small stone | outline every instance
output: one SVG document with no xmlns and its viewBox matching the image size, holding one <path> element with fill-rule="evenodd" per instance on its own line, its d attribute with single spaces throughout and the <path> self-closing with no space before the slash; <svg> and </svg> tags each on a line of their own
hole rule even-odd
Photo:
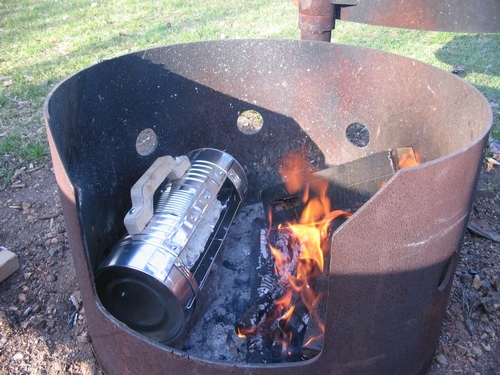
<svg viewBox="0 0 500 375">
<path fill-rule="evenodd" d="M 490 292 L 486 297 L 482 298 L 481 297 L 481 302 L 487 312 L 491 313 L 500 308 L 500 292 Z"/>
<path fill-rule="evenodd" d="M 24 357 L 23 353 L 19 352 L 17 352 L 12 358 L 12 360 L 17 361 L 19 361 L 23 359 Z"/>
<path fill-rule="evenodd" d="M 491 282 L 487 279 L 486 279 L 481 282 L 481 286 L 486 289 L 490 289 L 492 287 Z"/>
<path fill-rule="evenodd" d="M 90 336 L 85 332 L 81 335 L 77 337 L 77 341 L 81 343 L 89 343 L 90 341 Z"/>
<path fill-rule="evenodd" d="M 55 279 L 57 279 L 55 275 L 51 274 L 50 274 L 46 276 L 46 281 L 49 282 L 53 282 L 57 280 Z"/>
<path fill-rule="evenodd" d="M 22 203 L 22 206 L 21 204 L 23 211 L 25 211 L 29 210 L 30 207 L 31 209 L 31 204 L 29 203 Z"/>
<path fill-rule="evenodd" d="M 57 248 L 51 247 L 49 250 L 49 255 L 53 257 L 57 252 L 58 251 Z"/>
<path fill-rule="evenodd" d="M 476 290 L 480 288 L 482 284 L 481 280 L 478 274 L 476 274 L 473 279 L 473 286 Z"/>
<path fill-rule="evenodd" d="M 439 354 L 436 356 L 436 360 L 440 365 L 447 366 L 448 364 L 448 362 L 446 358 L 443 354 Z"/>
<path fill-rule="evenodd" d="M 461 282 L 464 284 L 469 284 L 471 283 L 473 279 L 471 275 L 467 274 L 462 274 L 460 277 Z"/>
<path fill-rule="evenodd" d="M 491 346 L 488 344 L 486 344 L 482 343 L 482 345 L 485 351 L 490 352 L 491 350 Z"/>
<path fill-rule="evenodd" d="M 34 328 L 38 330 L 44 329 L 46 327 L 47 321 L 45 319 L 41 319 L 41 320 L 34 324 Z"/>
<path fill-rule="evenodd" d="M 459 353 L 459 354 L 463 356 L 467 354 L 468 350 L 467 348 L 459 344 L 457 346 L 457 350 Z"/>
<path fill-rule="evenodd" d="M 489 323 L 490 320 L 489 319 L 487 315 L 483 315 L 480 317 L 480 321 L 484 323 Z"/>
<path fill-rule="evenodd" d="M 496 276 L 493 280 L 493 283 L 495 287 L 498 290 L 496 291 L 500 291 L 500 276 Z"/>
<path fill-rule="evenodd" d="M 476 361 L 475 362 L 474 358 L 470 357 L 468 357 L 468 361 L 473 365 L 475 365 Z"/>
<path fill-rule="evenodd" d="M 479 272 L 477 270 L 473 269 L 471 269 L 470 271 L 469 269 L 469 274 L 473 276 L 477 275 Z"/>
<path fill-rule="evenodd" d="M 58 239 L 54 237 L 55 238 L 51 238 L 50 243 L 54 245 L 54 244 L 58 244 Z"/>
<path fill-rule="evenodd" d="M 477 347 L 473 346 L 471 349 L 471 351 L 474 355 L 479 356 L 481 356 L 483 353 L 481 349 Z"/>
<path fill-rule="evenodd" d="M 27 298 L 27 295 L 24 293 L 20 293 L 18 296 L 18 300 L 23 303 L 26 302 Z"/>
<path fill-rule="evenodd" d="M 81 295 L 80 291 L 76 290 L 69 298 L 75 309 L 76 310 L 78 311 L 81 305 L 82 301 Z"/>
<path fill-rule="evenodd" d="M 24 272 L 24 277 L 26 280 L 30 278 L 32 274 L 31 272 L 26 272 L 25 274 Z"/>
<path fill-rule="evenodd" d="M 23 293 L 25 293 L 29 292 L 30 288 L 28 287 L 30 286 L 24 285 L 22 288 Z"/>
</svg>

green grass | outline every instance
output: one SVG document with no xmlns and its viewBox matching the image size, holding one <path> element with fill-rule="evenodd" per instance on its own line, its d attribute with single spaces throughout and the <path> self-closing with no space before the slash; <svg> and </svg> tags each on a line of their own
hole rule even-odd
<svg viewBox="0 0 500 375">
<path fill-rule="evenodd" d="M 0 3 L 0 181 L 10 174 L 3 173 L 47 154 L 42 108 L 44 99 L 53 85 L 79 70 L 107 59 L 130 52 L 167 44 L 225 38 L 267 38 L 300 39 L 300 33 L 297 26 L 298 11 L 291 0 L 255 0 L 251 2 L 239 0 L 190 0 L 148 1 L 114 0 L 104 2 L 75 0 L 7 0 Z M 465 67 L 462 77 L 482 91 L 491 102 L 500 104 L 500 35 L 472 35 L 402 30 L 338 22 L 332 36 L 335 42 L 384 50 L 417 59 L 450 71 L 457 64 Z M 500 137 L 500 116 L 496 107 L 494 134 Z"/>
</svg>

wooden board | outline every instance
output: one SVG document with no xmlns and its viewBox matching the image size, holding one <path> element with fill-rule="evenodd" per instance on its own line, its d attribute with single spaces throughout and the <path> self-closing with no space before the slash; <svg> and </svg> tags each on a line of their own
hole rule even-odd
<svg viewBox="0 0 500 375">
<path fill-rule="evenodd" d="M 0 283 L 19 269 L 19 263 L 17 255 L 7 250 L 2 250 L 0 253 Z"/>
</svg>

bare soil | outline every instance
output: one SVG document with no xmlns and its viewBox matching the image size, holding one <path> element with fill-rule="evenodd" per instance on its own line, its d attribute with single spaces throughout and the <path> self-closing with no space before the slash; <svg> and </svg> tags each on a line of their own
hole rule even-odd
<svg viewBox="0 0 500 375">
<path fill-rule="evenodd" d="M 17 374 L 102 374 L 92 350 L 91 339 L 87 332 L 85 312 L 80 300 L 77 283 L 55 181 L 51 167 L 50 159 L 46 158 L 35 165 L 26 165 L 24 169 L 20 169 L 9 187 L 0 193 L 0 246 L 12 251 L 19 256 L 20 269 L 0 284 L 0 373 Z M 442 327 L 439 345 L 429 375 L 464 374 L 500 375 L 500 304 L 496 293 L 500 292 L 500 243 L 467 232 L 455 276 L 450 301 Z M 492 233 L 500 233 L 500 166 L 489 171 L 483 170 L 475 199 L 472 216 L 483 226 L 489 225 Z"/>
</svg>

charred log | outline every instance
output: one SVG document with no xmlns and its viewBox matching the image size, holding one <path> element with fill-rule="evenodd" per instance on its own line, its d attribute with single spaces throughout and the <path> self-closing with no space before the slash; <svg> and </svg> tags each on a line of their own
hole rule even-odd
<svg viewBox="0 0 500 375">
<path fill-rule="evenodd" d="M 276 302 L 284 296 L 288 290 L 286 286 L 278 286 L 270 290 L 255 301 L 243 316 L 243 317 L 239 319 L 235 325 L 236 333 L 245 335 L 265 330 L 265 323 L 271 319 L 272 320 L 274 315 L 277 315 L 276 310 Z"/>
<path fill-rule="evenodd" d="M 327 180 L 329 184 L 327 195 L 331 202 L 331 210 L 338 209 L 356 211 L 361 205 L 372 197 L 396 172 L 396 168 L 392 151 L 388 150 L 367 156 L 344 164 L 333 166 L 312 174 L 312 179 L 307 182 L 313 184 L 320 180 Z M 304 207 L 303 198 L 306 191 L 310 191 L 304 186 L 303 190 L 296 194 L 288 194 L 284 184 L 279 184 L 262 190 L 261 195 L 266 212 L 271 211 L 274 224 L 298 220 Z"/>
<path fill-rule="evenodd" d="M 283 318 L 278 321 L 277 340 L 274 340 L 273 347 L 279 349 L 279 357 L 277 355 L 276 350 L 273 350 L 276 360 L 278 357 L 280 362 L 293 362 L 301 360 L 302 356 L 302 351 L 305 335 L 310 317 L 309 316 L 308 310 L 304 304 L 299 301 L 295 306 L 294 310 L 287 318 Z"/>
<path fill-rule="evenodd" d="M 274 363 L 276 362 L 271 349 L 273 344 L 273 338 L 269 331 L 268 333 L 252 334 L 247 336 L 247 350 L 246 361 L 249 363 Z"/>
</svg>

